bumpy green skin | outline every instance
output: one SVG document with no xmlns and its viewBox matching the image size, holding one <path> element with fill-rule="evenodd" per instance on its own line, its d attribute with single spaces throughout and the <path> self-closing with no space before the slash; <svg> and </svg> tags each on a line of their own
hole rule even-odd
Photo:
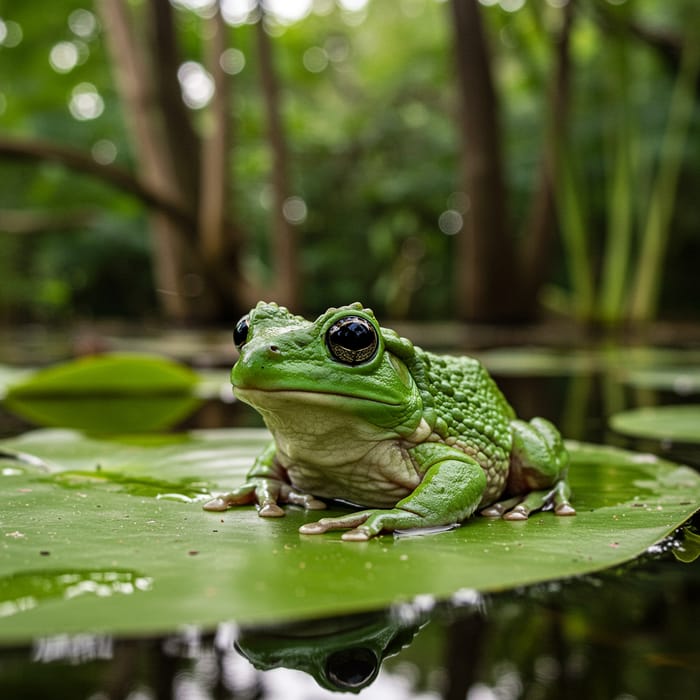
<svg viewBox="0 0 700 700">
<path fill-rule="evenodd" d="M 275 441 L 254 464 L 244 485 L 205 504 L 207 510 L 224 510 L 230 506 L 257 502 L 261 517 L 284 515 L 280 502 L 300 505 L 312 510 L 326 507 L 322 499 L 340 499 L 368 509 L 337 518 L 325 518 L 301 527 L 302 534 L 317 534 L 336 529 L 347 529 L 344 540 L 366 540 L 384 531 L 456 525 L 481 508 L 483 514 L 523 520 L 532 512 L 552 505 L 557 515 L 573 515 L 566 478 L 568 457 L 557 428 L 542 418 L 521 422 L 483 366 L 474 358 L 442 356 L 423 351 L 389 329 L 380 328 L 372 312 L 358 304 L 329 310 L 312 323 L 289 313 L 285 308 L 260 302 L 249 314 L 246 335 L 231 376 L 236 396 L 259 410 Z M 376 347 L 371 357 L 356 364 L 339 361 L 329 346 L 329 328 L 351 316 L 374 328 Z"/>
</svg>

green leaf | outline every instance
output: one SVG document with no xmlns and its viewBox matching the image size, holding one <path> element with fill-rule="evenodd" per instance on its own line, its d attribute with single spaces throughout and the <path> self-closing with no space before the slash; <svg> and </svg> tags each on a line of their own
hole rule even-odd
<svg viewBox="0 0 700 700">
<path fill-rule="evenodd" d="M 191 396 L 116 396 L 67 398 L 34 396 L 30 395 L 17 397 L 13 395 L 5 400 L 6 407 L 13 413 L 37 425 L 49 427 L 67 427 L 91 433 L 115 434 L 141 432 L 164 431 L 172 427 L 195 411 L 200 404 L 200 400 Z"/>
<path fill-rule="evenodd" d="M 610 425 L 612 429 L 623 434 L 637 437 L 684 442 L 696 444 L 700 443 L 700 405 L 696 404 L 688 405 L 675 405 L 652 407 L 629 410 L 613 415 L 610 420 Z"/>
<path fill-rule="evenodd" d="M 162 357 L 148 355 L 126 354 L 108 354 L 82 358 L 36 371 L 20 382 L 9 386 L 7 394 L 8 398 L 48 397 L 115 396 L 189 394 L 198 382 L 196 373 L 182 365 Z"/>
<path fill-rule="evenodd" d="M 13 413 L 40 426 L 67 427 L 91 433 L 122 433 L 164 431 L 172 427 L 189 415 L 200 405 L 200 398 L 222 395 L 224 373 L 197 374 L 185 366 L 158 356 L 130 354 L 110 354 L 79 359 L 41 370 L 19 373 L 10 371 L 0 372 L 0 383 L 4 377 L 11 379 L 4 404 Z"/>
<path fill-rule="evenodd" d="M 522 523 L 474 518 L 459 528 L 430 536 L 388 535 L 366 543 L 342 543 L 339 533 L 301 537 L 297 527 L 320 516 L 290 507 L 284 519 L 260 519 L 251 506 L 220 513 L 203 512 L 201 502 L 208 493 L 240 484 L 253 459 L 269 438 L 263 430 L 206 431 L 171 437 L 146 436 L 117 440 L 100 440 L 64 430 L 41 430 L 0 442 L 0 643 L 25 643 L 38 636 L 66 633 L 158 634 L 189 624 L 211 627 L 226 619 L 248 624 L 376 609 L 423 594 L 446 600 L 466 588 L 489 592 L 596 571 L 630 560 L 674 531 L 700 507 L 700 478 L 694 471 L 650 456 L 571 442 L 571 482 L 578 515 L 564 519 L 543 512 Z M 348 511 L 334 504 L 331 515 Z"/>
<path fill-rule="evenodd" d="M 636 387 L 656 389 L 673 391 L 681 396 L 700 393 L 700 367 L 694 366 L 686 367 L 651 368 L 630 371 L 625 378 L 625 382 Z"/>
</svg>

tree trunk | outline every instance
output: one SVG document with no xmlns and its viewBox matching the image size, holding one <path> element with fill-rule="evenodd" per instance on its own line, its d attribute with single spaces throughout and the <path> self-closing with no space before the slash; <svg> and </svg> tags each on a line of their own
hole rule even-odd
<svg viewBox="0 0 700 700">
<path fill-rule="evenodd" d="M 279 87 L 273 63 L 271 42 L 264 26 L 264 12 L 260 3 L 261 19 L 256 23 L 256 28 L 260 73 L 266 112 L 269 142 L 272 149 L 273 163 L 272 179 L 273 195 L 273 214 L 271 244 L 271 255 L 274 280 L 272 287 L 276 301 L 293 309 L 299 307 L 299 285 L 298 252 L 296 228 L 285 218 L 284 205 L 290 195 L 288 168 L 288 153 L 281 113 Z"/>
<path fill-rule="evenodd" d="M 458 312 L 464 318 L 475 321 L 499 321 L 511 319 L 521 314 L 520 286 L 515 264 L 514 243 L 509 230 L 501 144 L 498 105 L 491 74 L 487 43 L 477 0 L 451 0 L 455 37 L 457 72 L 461 106 L 460 123 L 463 142 L 463 177 L 469 205 L 464 217 L 464 227 L 458 236 L 458 268 L 457 272 Z"/>
<path fill-rule="evenodd" d="M 123 0 L 99 0 L 103 16 L 111 31 L 106 33 L 127 118 L 130 124 L 141 180 L 167 201 L 177 201 L 189 214 L 195 225 L 184 225 L 182 220 L 156 211 L 152 215 L 154 269 L 160 298 L 166 315 L 173 320 L 204 320 L 222 318 L 236 312 L 237 270 L 237 250 L 233 227 L 225 220 L 224 194 L 215 205 L 216 226 L 226 229 L 229 239 L 226 250 L 219 249 L 220 256 L 212 255 L 213 263 L 206 266 L 200 248 L 201 204 L 199 200 L 201 169 L 199 165 L 201 143 L 189 120 L 176 79 L 179 63 L 173 18 L 168 0 L 150 0 L 149 11 L 141 18 L 147 25 L 146 34 L 155 38 L 148 43 L 148 58 L 136 37 L 135 20 Z M 219 163 L 214 174 L 219 174 L 225 169 Z M 227 180 L 223 178 L 217 185 L 225 189 Z M 226 158 L 226 150 L 222 149 L 219 157 Z M 217 40 L 219 48 L 224 39 L 221 35 Z M 225 95 L 217 99 L 225 101 Z"/>
<path fill-rule="evenodd" d="M 220 59 L 226 47 L 226 28 L 219 6 L 217 11 L 208 21 L 210 37 L 206 50 L 205 62 L 208 70 L 213 78 L 215 86 L 209 125 L 202 138 L 201 163 L 202 163 L 199 190 L 199 218 L 200 248 L 203 256 L 208 265 L 218 265 L 227 247 L 227 214 L 230 192 L 230 171 L 229 167 L 230 123 L 229 108 L 230 94 L 228 77 L 222 67 Z"/>
<path fill-rule="evenodd" d="M 198 203 L 200 180 L 200 140 L 194 129 L 188 109 L 183 101 L 178 75 L 182 60 L 176 38 L 176 31 L 171 0 L 148 0 L 148 18 L 145 44 L 153 77 L 154 94 L 159 108 L 160 126 L 164 144 L 172 161 L 172 180 L 179 190 L 180 199 L 190 210 L 195 210 Z"/>
</svg>

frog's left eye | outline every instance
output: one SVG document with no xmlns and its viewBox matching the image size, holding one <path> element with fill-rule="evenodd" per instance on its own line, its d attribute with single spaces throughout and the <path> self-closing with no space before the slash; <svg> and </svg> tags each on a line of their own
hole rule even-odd
<svg viewBox="0 0 700 700">
<path fill-rule="evenodd" d="M 372 324 L 364 318 L 356 316 L 349 316 L 339 320 L 327 330 L 326 341 L 329 350 L 334 359 L 345 364 L 354 365 L 366 362 L 374 357 L 378 348 L 378 333 Z"/>
<path fill-rule="evenodd" d="M 234 328 L 233 337 L 234 343 L 237 349 L 240 349 L 246 342 L 250 326 L 248 314 L 239 320 Z"/>
</svg>

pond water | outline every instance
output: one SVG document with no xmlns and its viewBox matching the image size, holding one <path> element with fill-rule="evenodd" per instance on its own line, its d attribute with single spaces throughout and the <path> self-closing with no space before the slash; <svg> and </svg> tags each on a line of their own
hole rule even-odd
<svg viewBox="0 0 700 700">
<path fill-rule="evenodd" d="M 687 554 L 697 543 L 697 519 L 628 564 L 590 575 L 486 594 L 468 588 L 443 601 L 424 594 L 413 600 L 332 617 L 311 616 L 254 626 L 227 620 L 208 628 L 176 626 L 157 635 L 81 634 L 37 634 L 31 643 L 0 647 L 0 697 L 5 698 L 212 698 L 322 698 L 350 692 L 364 698 L 432 698 L 486 700 L 577 698 L 622 700 L 697 697 L 700 686 L 700 561 Z M 609 429 L 609 417 L 622 411 L 657 405 L 696 404 L 696 351 L 651 353 L 641 348 L 619 353 L 546 351 L 524 351 L 483 353 L 484 360 L 520 416 L 543 415 L 558 424 L 567 438 L 654 452 L 668 459 L 700 468 L 700 448 L 696 442 L 625 436 Z M 258 417 L 245 406 L 208 398 L 174 426 L 177 431 L 260 425 Z M 151 585 L 123 571 L 106 578 L 93 572 L 60 584 L 91 591 Z M 5 436 L 33 428 L 32 421 L 4 409 L 0 422 Z M 0 580 L 0 613 L 4 598 Z"/>
</svg>

